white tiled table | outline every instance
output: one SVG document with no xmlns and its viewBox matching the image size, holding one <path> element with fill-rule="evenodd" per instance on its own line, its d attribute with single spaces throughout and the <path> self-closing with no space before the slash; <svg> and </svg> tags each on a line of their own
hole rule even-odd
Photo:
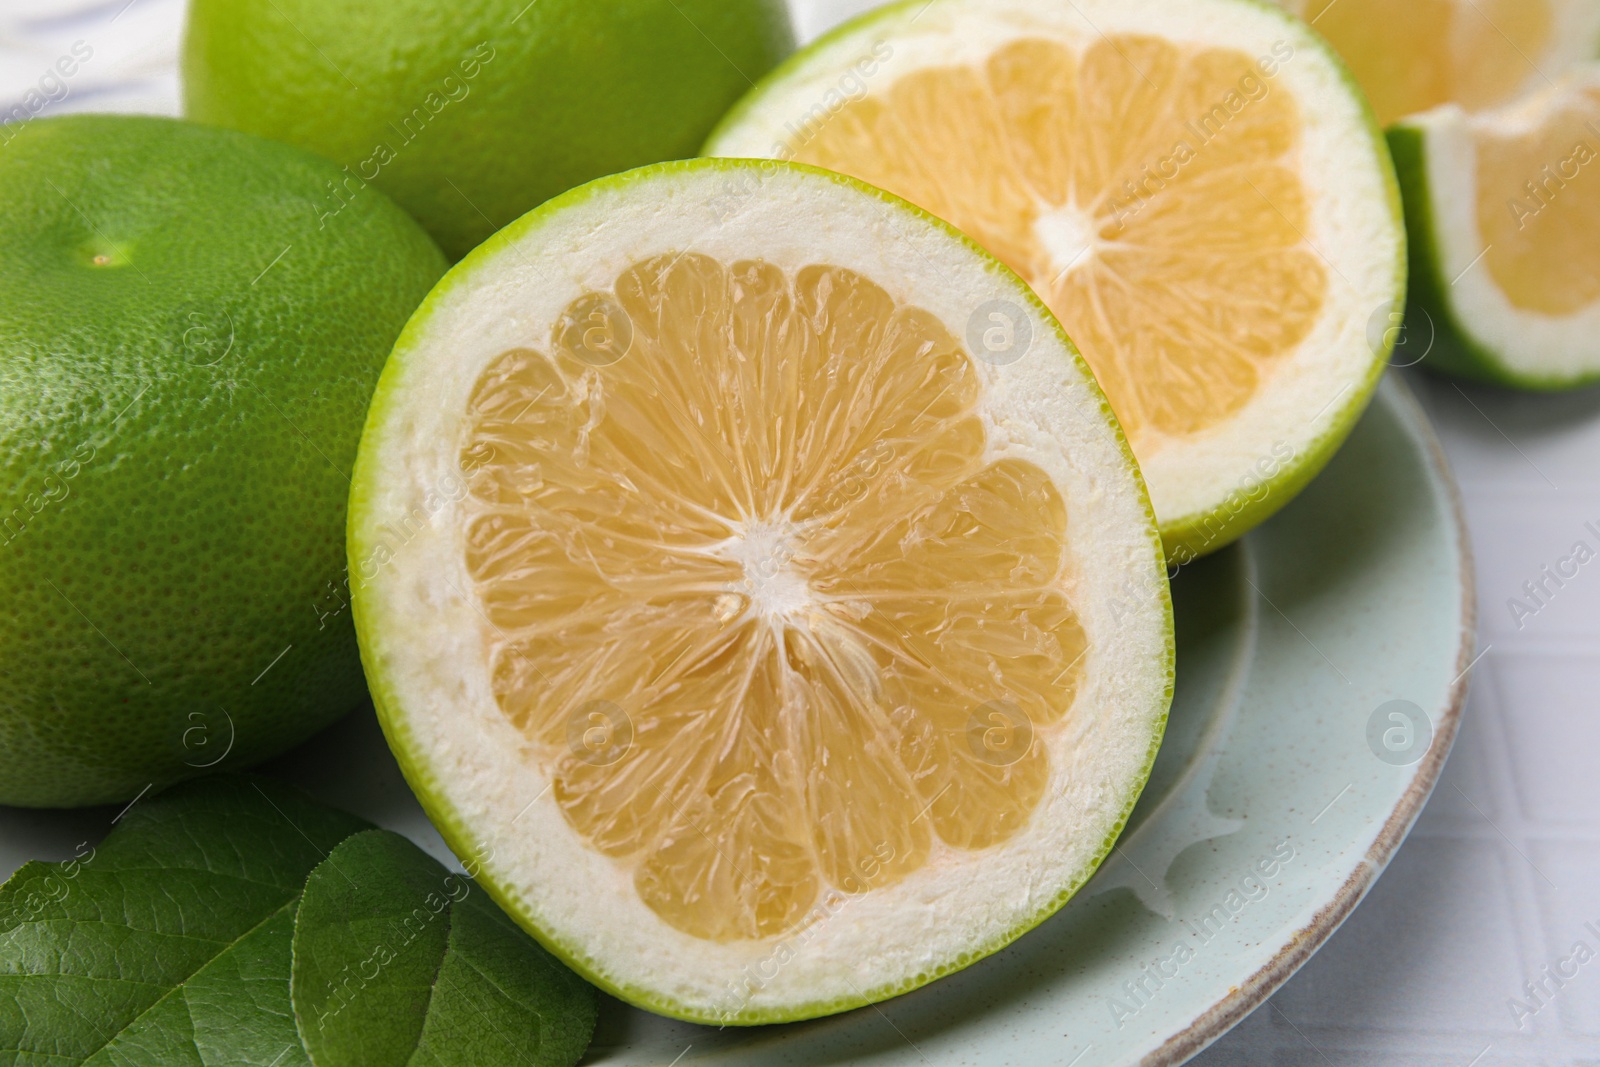
<svg viewBox="0 0 1600 1067">
<path fill-rule="evenodd" d="M 1416 375 L 1411 379 L 1438 427 L 1461 481 L 1478 558 L 1484 654 L 1456 754 L 1410 841 L 1352 919 L 1270 1003 L 1195 1062 L 1211 1067 L 1388 1067 L 1600 1066 L 1600 933 L 1600 872 L 1600 558 L 1583 569 L 1519 627 L 1507 603 L 1582 540 L 1600 553 L 1600 488 L 1600 390 L 1568 397 L 1515 396 Z M 0 0 L 0 102 L 16 101 L 78 39 L 96 50 L 52 113 L 76 110 L 177 111 L 176 54 L 181 0 Z M 1536 1014 L 1518 1021 L 1511 1004 L 1546 967 L 1568 957 L 1580 940 L 1596 953 Z M 808 37 L 863 5 L 860 0 L 800 0 L 799 25 Z"/>
<path fill-rule="evenodd" d="M 1462 485 L 1479 567 L 1481 659 L 1459 743 L 1439 787 L 1412 836 L 1368 899 L 1326 947 L 1264 1008 L 1197 1061 L 1210 1067 L 1301 1064 L 1600 1065 L 1600 934 L 1600 880 L 1600 557 L 1583 569 L 1520 627 L 1507 603 L 1533 581 L 1582 540 L 1600 554 L 1600 536 L 1584 527 L 1600 521 L 1600 391 L 1565 397 L 1519 396 L 1417 376 L 1414 383 L 1440 432 Z M 1522 986 L 1570 955 L 1580 940 L 1596 954 L 1530 1018 L 1513 1012 L 1512 998 L 1533 1007 Z"/>
</svg>

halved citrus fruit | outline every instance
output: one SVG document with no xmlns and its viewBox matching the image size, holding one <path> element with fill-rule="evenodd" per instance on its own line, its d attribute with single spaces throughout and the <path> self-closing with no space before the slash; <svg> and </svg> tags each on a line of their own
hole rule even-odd
<svg viewBox="0 0 1600 1067">
<path fill-rule="evenodd" d="M 1412 315 L 1408 345 L 1432 345 L 1428 365 L 1471 378 L 1533 389 L 1564 389 L 1600 380 L 1600 63 L 1576 67 L 1557 83 L 1512 105 L 1473 115 L 1452 104 L 1406 119 L 1391 130 L 1390 137 L 1405 193 L 1408 226 L 1413 236 L 1413 299 L 1422 315 Z"/>
<path fill-rule="evenodd" d="M 591 980 L 646 1009 L 710 1023 L 753 1023 L 815 1016 L 903 992 L 991 953 L 1054 912 L 1108 852 L 1145 779 L 1164 725 L 1172 677 L 1171 621 L 1159 540 L 1137 469 L 1099 388 L 1052 318 L 1015 276 L 952 230 L 889 195 L 834 174 L 785 164 L 697 160 L 634 171 L 561 196 L 498 235 L 447 276 L 407 328 L 380 383 L 355 474 L 349 547 L 362 652 L 387 734 L 415 791 L 457 854 L 478 858 L 489 890 L 526 927 Z M 965 339 L 999 314 L 1017 343 L 1007 359 L 985 361 Z"/>
<path fill-rule="evenodd" d="M 1276 0 L 1320 31 L 1346 60 L 1384 126 L 1406 116 L 1451 102 L 1473 111 L 1498 106 L 1559 76 L 1569 64 L 1600 56 L 1600 4 L 1589 0 L 1356 0 Z"/>
<path fill-rule="evenodd" d="M 1389 155 L 1358 93 L 1326 46 L 1297 19 L 1247 0 L 909 0 L 849 24 L 805 50 L 759 85 L 712 136 L 708 155 L 786 157 L 854 175 L 905 197 L 955 224 L 1019 272 L 1054 311 L 1094 369 L 1139 456 L 1168 549 L 1179 560 L 1221 548 L 1278 509 L 1327 462 L 1369 400 L 1394 334 L 1368 327 L 1402 305 L 1405 247 Z"/>
</svg>

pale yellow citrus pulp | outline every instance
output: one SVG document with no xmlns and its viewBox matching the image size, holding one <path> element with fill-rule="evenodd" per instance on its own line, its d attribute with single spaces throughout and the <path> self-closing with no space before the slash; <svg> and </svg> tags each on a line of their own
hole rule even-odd
<svg viewBox="0 0 1600 1067">
<path fill-rule="evenodd" d="M 974 360 L 931 313 L 900 303 L 861 273 L 822 265 L 790 273 L 765 263 L 687 254 L 645 259 L 573 303 L 544 347 L 511 349 L 492 362 L 475 387 L 462 466 L 472 472 L 467 560 L 483 610 L 498 708 L 542 757 L 564 818 L 586 843 L 629 870 L 639 897 L 672 928 L 715 943 L 767 938 L 797 927 L 822 893 L 864 893 L 894 884 L 927 863 L 936 846 L 978 851 L 1007 841 L 1027 822 L 1051 780 L 1044 736 L 1068 726 L 1088 647 L 1075 607 L 1070 515 L 1045 471 L 1022 459 L 988 459 Z"/>
<path fill-rule="evenodd" d="M 1283 6 L 1306 19 L 1339 50 L 1370 99 L 1380 122 L 1386 125 L 1402 117 L 1452 102 L 1477 111 L 1508 101 L 1538 76 L 1538 65 L 1556 44 L 1557 24 L 1550 0 L 1280 0 Z"/>
<path fill-rule="evenodd" d="M 1522 106 L 1528 114 L 1507 122 L 1484 123 L 1474 127 L 1477 155 L 1477 216 L 1485 263 L 1499 289 L 1515 308 L 1552 316 L 1569 316 L 1600 301 L 1600 88 L 1593 85 L 1546 93 Z"/>
<path fill-rule="evenodd" d="M 1310 242 L 1311 208 L 1298 168 L 1304 118 L 1294 98 L 1272 76 L 1275 61 L 1226 48 L 1183 46 L 1148 36 L 1120 34 L 1096 38 L 1081 51 L 1057 40 L 1023 38 L 1006 43 L 983 62 L 921 68 L 843 109 L 789 146 L 794 158 L 856 176 L 905 197 L 959 226 L 1018 272 L 1053 310 L 1090 363 L 1141 460 L 1214 429 L 1244 409 L 1305 339 L 1322 316 L 1330 284 L 1328 266 Z"/>
</svg>

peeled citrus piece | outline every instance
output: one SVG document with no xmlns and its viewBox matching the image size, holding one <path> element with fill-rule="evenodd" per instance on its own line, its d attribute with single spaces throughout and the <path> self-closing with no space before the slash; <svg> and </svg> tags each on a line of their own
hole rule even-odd
<svg viewBox="0 0 1600 1067">
<path fill-rule="evenodd" d="M 909 0 L 867 16 L 814 44 L 761 83 L 712 136 L 708 155 L 785 157 L 848 173 L 896 193 L 957 225 L 1018 272 L 1051 307 L 1094 369 L 1143 466 L 1169 553 L 1180 561 L 1221 548 L 1276 511 L 1326 463 L 1369 400 L 1393 335 L 1367 326 L 1400 306 L 1404 284 L 1404 244 L 1390 161 L 1362 101 L 1324 44 L 1295 19 L 1245 0 Z"/>
<path fill-rule="evenodd" d="M 1417 311 L 1409 325 L 1408 347 L 1430 348 L 1428 365 L 1470 378 L 1536 389 L 1566 389 L 1600 380 L 1600 63 L 1576 67 L 1555 85 L 1514 104 L 1472 116 L 1453 104 L 1408 119 L 1391 129 L 1390 138 L 1406 195 L 1408 225 L 1413 235 L 1413 294 Z"/>
<path fill-rule="evenodd" d="M 1540 88 L 1574 62 L 1595 58 L 1600 52 L 1600 6 L 1589 0 L 1336 0 L 1276 0 L 1282 6 L 1306 19 L 1345 58 L 1383 124 L 1450 102 L 1472 111 L 1498 106 L 1532 89 Z"/>
<path fill-rule="evenodd" d="M 591 980 L 644 1008 L 702 1022 L 753 1023 L 816 1016 L 904 992 L 993 952 L 1058 909 L 1103 859 L 1144 783 L 1163 728 L 1172 678 L 1171 620 L 1158 534 L 1133 458 L 1097 384 L 1052 317 L 1015 276 L 950 229 L 895 198 L 838 175 L 787 164 L 706 160 L 638 170 L 562 196 L 503 232 L 453 271 L 417 313 L 380 382 L 355 476 L 349 546 L 362 651 L 387 734 L 417 794 L 457 854 L 481 858 L 485 884 L 520 922 Z M 999 313 L 1019 340 L 1008 360 L 979 359 L 968 339 Z"/>
</svg>

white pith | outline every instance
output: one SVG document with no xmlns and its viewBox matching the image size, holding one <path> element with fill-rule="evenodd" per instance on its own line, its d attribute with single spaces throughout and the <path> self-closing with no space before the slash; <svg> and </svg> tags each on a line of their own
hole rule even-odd
<svg viewBox="0 0 1600 1067">
<path fill-rule="evenodd" d="M 1038 217 L 1034 227 L 1035 233 L 1040 243 L 1048 252 L 1057 276 L 1063 275 L 1086 264 L 1101 242 L 1095 217 L 1072 203 Z"/>
<path fill-rule="evenodd" d="M 744 523 L 738 534 L 717 547 L 717 555 L 739 565 L 744 576 L 740 589 L 719 599 L 719 613 L 726 611 L 733 619 L 747 613 L 775 626 L 787 620 L 799 619 L 818 602 L 803 573 L 794 563 L 800 529 L 795 523 L 781 519 Z"/>
<path fill-rule="evenodd" d="M 1275 43 L 1288 42 L 1295 52 L 1273 79 L 1299 101 L 1303 122 L 1300 172 L 1311 208 L 1311 224 L 1304 235 L 1328 266 L 1329 295 L 1321 318 L 1297 349 L 1281 361 L 1270 382 L 1235 416 L 1194 437 L 1146 450 L 1140 460 L 1160 524 L 1168 530 L 1193 524 L 1258 489 L 1264 464 L 1275 472 L 1314 451 L 1321 439 L 1348 426 L 1367 400 L 1378 355 L 1369 341 L 1369 322 L 1397 302 L 1404 283 L 1401 261 L 1403 231 L 1389 182 L 1389 164 L 1375 138 L 1362 102 L 1322 43 L 1305 25 L 1276 9 L 1243 0 L 934 0 L 929 4 L 905 4 L 844 31 L 762 86 L 753 100 L 707 147 L 713 155 L 773 157 L 786 152 L 786 131 L 801 128 L 817 107 L 842 98 L 840 86 L 854 64 L 889 47 L 893 52 L 865 81 L 867 94 L 882 92 L 909 73 L 932 66 L 981 62 L 1000 47 L 1020 37 L 1051 37 L 1081 50 L 1104 35 L 1142 32 L 1185 45 L 1230 47 L 1252 56 L 1269 56 Z"/>
<path fill-rule="evenodd" d="M 1417 235 L 1417 239 L 1431 241 L 1438 273 L 1437 284 L 1448 302 L 1451 315 L 1467 336 L 1513 374 L 1548 380 L 1573 379 L 1600 374 L 1600 301 L 1568 316 L 1556 316 L 1515 307 L 1484 264 L 1486 250 L 1478 221 L 1478 165 L 1476 137 L 1480 134 L 1514 135 L 1536 129 L 1569 92 L 1600 87 L 1600 64 L 1590 63 L 1573 69 L 1558 85 L 1499 109 L 1470 115 L 1452 104 L 1406 119 L 1401 125 L 1419 132 L 1423 140 L 1424 177 L 1432 213 L 1432 233 Z M 1587 138 L 1592 148 L 1600 152 L 1600 133 Z"/>
<path fill-rule="evenodd" d="M 707 162 L 666 167 L 600 183 L 518 225 L 507 243 L 478 252 L 454 271 L 414 319 L 389 365 L 364 438 L 351 519 L 352 564 L 364 656 L 390 734 L 424 803 L 457 850 L 482 856 L 483 877 L 512 912 L 584 972 L 645 1006 L 707 1021 L 748 1021 L 883 996 L 970 961 L 1039 919 L 1093 870 L 1142 781 L 1165 714 L 1170 674 L 1170 624 L 1159 545 L 1140 484 L 1093 380 L 1013 278 L 948 232 L 906 208 L 829 177 L 795 168 Z M 993 299 L 1027 307 L 1036 338 L 1027 357 L 1003 367 L 978 362 L 989 457 L 1025 458 L 1050 474 L 1068 508 L 1075 561 L 1074 603 L 1090 643 L 1085 679 L 1067 725 L 1038 734 L 1051 755 L 1053 785 L 1025 828 L 1004 845 L 974 853 L 937 845 L 928 863 L 898 885 L 820 905 L 819 920 L 783 938 L 718 944 L 670 927 L 638 898 L 629 869 L 587 846 L 561 815 L 533 749 L 500 712 L 491 687 L 484 622 L 467 569 L 460 457 L 471 393 L 483 370 L 504 351 L 521 346 L 543 348 L 564 308 L 584 291 L 608 288 L 624 267 L 657 254 L 692 251 L 730 261 L 759 258 L 790 271 L 823 262 L 863 273 L 898 299 L 933 312 L 960 338 L 974 309 Z M 716 610 L 779 617 L 803 608 L 808 592 L 789 558 L 783 521 L 754 524 L 720 549 L 747 566 L 747 585 Z"/>
</svg>

